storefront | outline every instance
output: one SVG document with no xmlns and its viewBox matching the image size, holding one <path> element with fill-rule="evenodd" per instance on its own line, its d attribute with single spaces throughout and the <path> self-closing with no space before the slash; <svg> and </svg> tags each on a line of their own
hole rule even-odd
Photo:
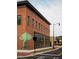
<svg viewBox="0 0 79 59">
<path fill-rule="evenodd" d="M 46 36 L 39 33 L 36 33 L 35 31 L 34 35 L 37 39 L 36 38 L 35 44 L 35 48 L 40 48 L 49 47 L 50 45 L 50 38 Z"/>
</svg>

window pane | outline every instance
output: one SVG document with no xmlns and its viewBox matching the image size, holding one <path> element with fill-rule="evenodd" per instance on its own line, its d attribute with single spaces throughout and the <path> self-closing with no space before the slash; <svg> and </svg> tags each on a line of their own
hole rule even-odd
<svg viewBox="0 0 79 59">
<path fill-rule="evenodd" d="M 39 24 L 39 30 L 40 28 L 40 22 Z"/>
<path fill-rule="evenodd" d="M 37 20 L 36 22 L 36 29 L 37 27 Z"/>
<path fill-rule="evenodd" d="M 17 24 L 20 25 L 21 25 L 21 16 L 17 16 Z"/>
<path fill-rule="evenodd" d="M 34 19 L 32 19 L 32 24 L 34 27 Z"/>
<path fill-rule="evenodd" d="M 30 23 L 30 16 L 28 16 L 26 20 L 28 26 Z"/>
</svg>

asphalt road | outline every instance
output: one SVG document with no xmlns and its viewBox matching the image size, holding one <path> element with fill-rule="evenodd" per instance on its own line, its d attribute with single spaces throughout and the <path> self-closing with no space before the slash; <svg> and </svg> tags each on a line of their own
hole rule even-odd
<svg viewBox="0 0 79 59">
<path fill-rule="evenodd" d="M 62 59 L 62 48 L 58 48 L 60 49 L 53 51 L 42 54 L 30 57 L 20 58 L 17 59 Z"/>
</svg>

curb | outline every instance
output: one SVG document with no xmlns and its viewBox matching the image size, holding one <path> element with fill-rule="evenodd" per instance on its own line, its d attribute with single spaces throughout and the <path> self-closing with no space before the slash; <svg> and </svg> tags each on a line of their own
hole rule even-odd
<svg viewBox="0 0 79 59">
<path fill-rule="evenodd" d="M 33 50 L 30 51 L 32 52 L 28 51 L 29 52 L 23 51 L 18 51 L 17 54 L 17 58 L 28 57 L 37 55 L 48 52 L 57 50 L 57 49 L 61 48 L 60 46 L 59 48 L 55 48 L 55 49 L 51 48 L 45 49 L 36 49 L 35 51 Z"/>
</svg>

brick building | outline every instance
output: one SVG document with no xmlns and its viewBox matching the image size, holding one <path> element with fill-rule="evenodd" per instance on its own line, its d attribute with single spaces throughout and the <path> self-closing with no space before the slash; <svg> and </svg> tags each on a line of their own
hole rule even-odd
<svg viewBox="0 0 79 59">
<path fill-rule="evenodd" d="M 35 43 L 35 48 L 40 48 L 49 47 L 50 45 L 50 22 L 48 21 L 47 20 L 33 5 L 28 1 L 20 1 L 18 2 L 17 3 L 17 49 L 19 50 L 23 48 L 23 40 L 20 39 L 20 36 L 23 35 L 21 34 L 25 32 L 31 35 L 32 37 L 32 39 L 27 41 L 25 44 L 26 46 L 27 47 L 23 49 L 34 49 L 34 41 Z M 36 37 L 37 39 L 35 42 L 33 39 L 33 37 Z"/>
</svg>

